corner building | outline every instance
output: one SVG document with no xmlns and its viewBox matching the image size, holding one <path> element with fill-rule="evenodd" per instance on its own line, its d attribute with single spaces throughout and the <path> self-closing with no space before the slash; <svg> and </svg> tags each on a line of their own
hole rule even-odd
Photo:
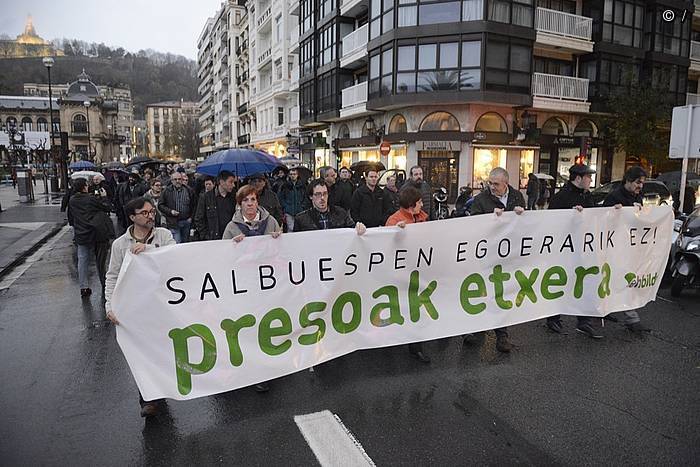
<svg viewBox="0 0 700 467">
<path fill-rule="evenodd" d="M 639 163 L 616 153 L 600 132 L 600 117 L 606 110 L 607 95 L 636 81 L 648 77 L 671 92 L 679 105 L 685 104 L 688 85 L 691 21 L 682 22 L 680 14 L 669 24 L 660 17 L 665 8 L 693 11 L 692 1 L 596 0 L 299 0 L 300 43 L 300 123 L 311 136 L 302 147 L 302 154 L 312 162 L 342 166 L 360 160 L 380 160 L 389 168 L 405 169 L 420 164 L 432 186 L 446 186 L 453 202 L 461 185 L 479 189 L 493 167 L 502 166 L 509 171 L 512 186 L 524 188 L 530 171 L 551 174 L 560 185 L 567 179 L 569 166 L 579 158 L 598 169 L 596 185 L 621 177 L 627 164 Z M 380 141 L 392 143 L 388 156 L 379 154 Z"/>
</svg>

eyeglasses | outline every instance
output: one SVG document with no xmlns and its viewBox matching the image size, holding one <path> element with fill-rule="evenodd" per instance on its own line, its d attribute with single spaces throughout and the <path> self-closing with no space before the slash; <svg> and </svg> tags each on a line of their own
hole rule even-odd
<svg viewBox="0 0 700 467">
<path fill-rule="evenodd" d="M 154 210 L 143 210 L 145 211 L 136 212 L 135 215 L 143 215 L 144 217 L 148 217 L 152 216 L 155 217 L 156 213 L 156 211 Z"/>
<path fill-rule="evenodd" d="M 316 192 L 312 194 L 312 196 L 317 198 L 324 197 L 328 197 L 328 192 Z"/>
</svg>

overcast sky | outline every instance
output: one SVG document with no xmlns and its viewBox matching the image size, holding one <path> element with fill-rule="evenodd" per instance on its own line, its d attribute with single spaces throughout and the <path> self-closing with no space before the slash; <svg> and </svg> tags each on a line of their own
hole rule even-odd
<svg viewBox="0 0 700 467">
<path fill-rule="evenodd" d="M 32 0 L 0 0 L 0 32 L 15 37 L 23 32 L 27 15 L 31 13 L 37 34 L 48 41 L 57 38 L 79 39 L 89 42 L 104 43 L 109 46 L 120 46 L 132 52 L 150 48 L 160 52 L 170 52 L 196 60 L 197 47 L 196 42 L 207 18 L 213 16 L 221 5 L 221 0 Z"/>
</svg>

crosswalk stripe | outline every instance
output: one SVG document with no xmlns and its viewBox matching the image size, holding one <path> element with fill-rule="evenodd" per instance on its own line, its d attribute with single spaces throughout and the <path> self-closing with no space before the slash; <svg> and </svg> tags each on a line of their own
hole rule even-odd
<svg viewBox="0 0 700 467">
<path fill-rule="evenodd" d="M 321 466 L 374 466 L 374 463 L 364 450 L 361 445 L 345 426 L 337 415 L 332 414 L 328 409 L 323 411 L 304 415 L 295 416 L 294 420 L 302 434 L 314 453 Z"/>
</svg>

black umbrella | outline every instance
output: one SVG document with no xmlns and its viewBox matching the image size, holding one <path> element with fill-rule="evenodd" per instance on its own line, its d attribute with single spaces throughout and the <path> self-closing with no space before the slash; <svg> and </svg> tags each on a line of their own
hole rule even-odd
<svg viewBox="0 0 700 467">
<path fill-rule="evenodd" d="M 149 163 L 154 163 L 152 162 L 158 163 L 158 161 L 156 161 L 146 156 L 139 156 L 132 159 L 128 162 L 127 167 Z"/>
<path fill-rule="evenodd" d="M 386 170 L 386 169 L 383 163 L 379 161 L 359 161 L 354 163 L 350 166 L 350 170 L 354 172 L 365 173 L 369 170 L 380 171 Z"/>
<path fill-rule="evenodd" d="M 111 161 L 102 165 L 103 168 L 109 170 L 117 170 L 124 169 L 125 165 L 122 163 L 118 161 Z"/>
</svg>

